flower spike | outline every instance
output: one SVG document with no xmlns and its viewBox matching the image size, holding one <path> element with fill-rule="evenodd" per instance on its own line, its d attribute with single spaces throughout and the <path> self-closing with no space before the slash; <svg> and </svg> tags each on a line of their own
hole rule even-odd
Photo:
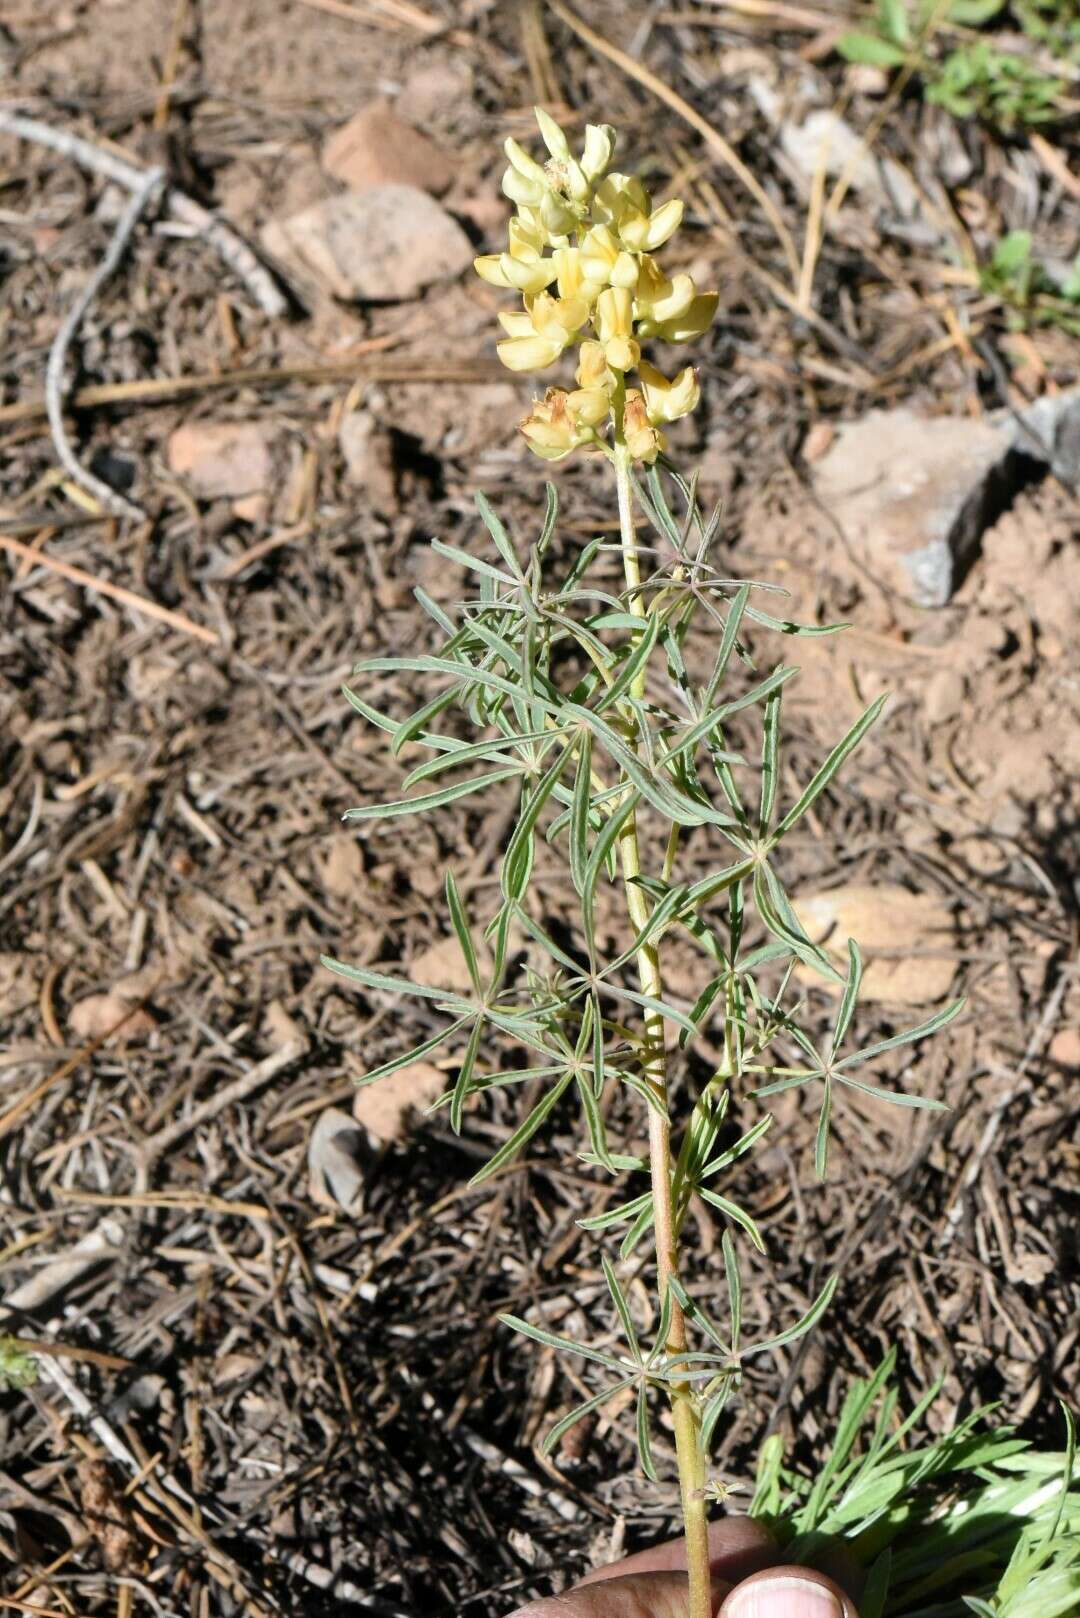
<svg viewBox="0 0 1080 1618">
<path fill-rule="evenodd" d="M 506 251 L 476 258 L 476 273 L 490 285 L 521 294 L 523 308 L 499 315 L 506 337 L 496 345 L 501 362 L 513 371 L 545 371 L 570 348 L 578 348 L 577 390 L 549 389 L 521 426 L 533 451 L 547 459 L 561 459 L 574 449 L 601 445 L 604 420 L 637 460 L 650 463 L 664 446 L 662 426 L 694 410 L 700 396 L 694 371 L 687 366 L 671 381 L 640 357 L 643 338 L 685 343 L 704 334 L 716 315 L 718 293 L 701 293 L 687 272 L 667 276 L 652 255 L 677 232 L 684 218 L 684 202 L 674 197 L 656 207 L 639 176 L 609 171 L 617 136 L 611 125 L 588 124 L 581 156 L 575 156 L 566 133 L 544 108 L 534 109 L 548 160 L 540 162 L 512 137 L 504 143 L 508 163 L 501 186 L 516 207 Z M 626 388 L 624 378 L 637 370 L 641 386 Z"/>
</svg>

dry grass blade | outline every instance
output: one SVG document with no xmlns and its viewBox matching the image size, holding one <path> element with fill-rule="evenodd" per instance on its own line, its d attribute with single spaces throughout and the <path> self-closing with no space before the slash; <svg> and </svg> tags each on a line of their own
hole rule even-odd
<svg viewBox="0 0 1080 1618">
<path fill-rule="evenodd" d="M 76 391 L 71 400 L 71 407 L 80 410 L 123 404 L 153 405 L 206 392 L 227 392 L 246 387 L 274 387 L 296 382 L 316 384 L 362 380 L 409 383 L 456 383 L 466 385 L 484 385 L 505 379 L 505 372 L 478 360 L 431 364 L 401 360 L 357 364 L 354 359 L 317 365 L 250 367 L 169 378 L 154 378 L 121 383 L 96 384 Z M 47 415 L 44 397 L 0 406 L 0 425 L 35 420 Z M 373 340 L 371 348 L 390 346 L 387 340 Z"/>
<path fill-rule="evenodd" d="M 150 998 L 151 992 L 129 1007 L 122 1017 L 69 1058 L 24 1096 L 0 1115 L 0 1140 L 7 1136 L 53 1087 L 76 1072 L 80 1066 L 98 1051 L 139 1012 L 144 1009 Z M 0 543 L 10 543 L 0 536 Z"/>
<path fill-rule="evenodd" d="M 605 39 L 560 0 L 547 0 L 548 6 L 579 38 L 666 104 L 689 124 L 757 202 L 772 226 L 787 262 L 794 286 L 798 286 L 801 270 L 800 259 L 793 239 L 777 207 L 754 175 L 727 140 L 685 99 L 641 63 Z"/>
<path fill-rule="evenodd" d="M 6 534 L 0 533 L 0 548 L 46 568 L 75 583 L 109 598 L 212 646 L 220 644 L 217 633 L 197 623 L 182 613 L 164 607 L 123 587 L 105 580 L 83 569 L 55 558 Z"/>
<path fill-rule="evenodd" d="M 396 30 L 402 26 L 413 29 L 431 38 L 445 34 L 459 42 L 468 42 L 468 35 L 459 30 L 450 31 L 444 22 L 404 0 L 337 0 L 300 0 L 303 5 L 343 19 L 367 26 L 379 26 Z"/>
<path fill-rule="evenodd" d="M 96 1365 L 102 1369 L 125 1370 L 130 1368 L 134 1362 L 123 1357 L 88 1348 L 18 1335 L 7 1338 L 8 1345 L 21 1352 L 45 1355 Z"/>
</svg>

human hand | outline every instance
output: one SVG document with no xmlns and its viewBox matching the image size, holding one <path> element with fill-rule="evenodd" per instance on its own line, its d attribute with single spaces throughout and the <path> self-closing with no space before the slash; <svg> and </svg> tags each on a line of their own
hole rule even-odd
<svg viewBox="0 0 1080 1618">
<path fill-rule="evenodd" d="M 718 1618 L 858 1618 L 856 1607 L 840 1585 L 822 1573 L 779 1562 L 779 1554 L 764 1528 L 748 1519 L 735 1518 L 711 1525 L 709 1532 L 714 1604 Z M 571 1590 L 520 1609 L 510 1618 L 686 1618 L 687 1591 L 685 1543 L 677 1540 L 591 1572 Z"/>
</svg>

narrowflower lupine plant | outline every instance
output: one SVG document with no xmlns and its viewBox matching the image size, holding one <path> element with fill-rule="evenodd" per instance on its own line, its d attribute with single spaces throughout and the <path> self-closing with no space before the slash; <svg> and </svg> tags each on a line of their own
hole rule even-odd
<svg viewBox="0 0 1080 1618">
<path fill-rule="evenodd" d="M 434 550 L 476 578 L 476 593 L 453 618 L 421 589 L 415 593 L 442 642 L 432 652 L 366 659 L 346 695 L 357 712 L 391 736 L 393 754 L 421 752 L 396 801 L 349 810 L 356 822 L 419 814 L 490 792 L 519 795 L 493 911 L 477 929 L 448 870 L 445 896 L 472 992 L 441 991 L 329 958 L 324 963 L 374 996 L 417 995 L 445 1021 L 431 1037 L 366 1074 L 368 1084 L 446 1045 L 457 1073 L 441 1104 L 459 1131 L 466 1103 L 488 1089 L 536 1084 L 540 1097 L 477 1175 L 478 1182 L 504 1169 L 559 1106 L 580 1105 L 584 1164 L 631 1183 L 605 1212 L 580 1223 L 601 1237 L 620 1229 L 623 1262 L 650 1236 L 656 1253 L 657 1329 L 644 1343 L 614 1261 L 600 1260 L 622 1346 L 594 1346 L 557 1335 L 539 1318 L 502 1317 L 526 1337 L 584 1359 L 597 1374 L 596 1392 L 554 1424 L 547 1445 L 615 1395 L 636 1392 L 640 1466 L 655 1479 L 651 1426 L 657 1400 L 670 1406 L 688 1554 L 690 1618 L 711 1618 L 707 1509 L 725 1491 L 709 1478 L 709 1445 L 750 1360 L 805 1334 L 828 1308 L 838 1277 L 831 1277 L 802 1317 L 764 1332 L 744 1321 L 739 1247 L 766 1243 L 729 1183 L 736 1164 L 769 1134 L 769 1097 L 802 1086 L 818 1095 L 817 1174 L 826 1176 L 832 1110 L 852 1088 L 910 1107 L 940 1108 L 941 1102 L 867 1081 L 873 1059 L 943 1028 L 963 1007 L 958 1001 L 917 1026 L 863 1046 L 851 1043 L 863 961 L 849 940 L 845 972 L 807 936 L 784 889 L 777 854 L 880 714 L 883 698 L 868 706 L 791 802 L 782 801 L 780 761 L 783 690 L 798 670 L 780 662 L 762 675 L 751 660 L 750 636 L 826 635 L 843 626 L 802 626 L 765 611 L 751 585 L 721 577 L 710 560 L 720 521 L 700 513 L 693 489 L 666 460 L 664 427 L 697 408 L 700 382 L 689 364 L 670 377 L 643 356 L 644 343 L 689 344 L 709 330 L 719 299 L 683 272 L 668 274 L 656 256 L 683 223 L 683 202 L 654 203 L 641 178 L 612 170 L 616 131 L 589 124 L 579 157 L 556 122 L 537 109 L 546 161 L 509 139 L 503 189 L 516 207 L 505 252 L 476 259 L 478 275 L 521 300 L 500 313 L 499 358 L 514 372 L 573 371 L 574 387 L 550 385 L 520 425 L 531 451 L 553 463 L 586 452 L 611 464 L 618 510 L 622 587 L 611 585 L 605 541 L 595 537 L 555 573 L 558 500 L 550 483 L 537 537 L 523 549 L 479 494 L 476 503 L 494 549 L 489 560 L 434 539 Z M 869 1571 L 861 1616 L 964 1612 L 1045 1618 L 1080 1609 L 1079 1501 L 1070 1488 L 1071 1459 L 1033 1455 L 1004 1428 L 982 1433 L 976 1416 L 946 1438 L 914 1450 L 905 1440 L 930 1398 L 904 1423 L 897 1419 L 892 1356 L 868 1382 L 854 1384 L 831 1456 L 814 1479 L 786 1470 L 773 1439 L 764 1446 L 754 1507 L 798 1557 L 812 1561 L 824 1535 L 845 1537 Z M 727 1300 L 721 1321 L 707 1313 L 680 1265 L 680 1238 L 692 1198 L 710 1205 L 722 1224 L 720 1273 L 704 1286 Z M 580 916 L 575 937 L 555 936 L 533 868 L 541 839 L 562 852 Z M 401 719 L 376 710 L 363 694 L 365 676 L 422 675 L 436 692 Z M 677 932 L 700 952 L 701 990 L 690 1007 L 675 1003 L 664 984 L 663 942 Z M 647 1122 L 647 1156 L 613 1150 L 604 1124 L 608 1101 L 619 1086 L 630 1091 Z M 791 985 L 797 967 L 836 992 L 836 1011 L 824 1043 L 805 1026 Z M 596 919 L 604 888 L 617 882 L 625 893 L 626 933 L 615 953 L 602 955 Z M 706 1029 L 722 1061 L 690 1094 L 686 1054 Z M 721 857 L 708 876 L 682 877 L 679 856 L 691 836 Z M 757 722 L 755 760 L 731 749 L 726 734 L 736 713 Z M 476 739 L 439 724 L 452 710 L 463 717 Z M 1044 1579 L 1039 1607 L 1027 1595 L 1034 1577 Z M 664 847 L 651 868 L 644 851 Z"/>
</svg>

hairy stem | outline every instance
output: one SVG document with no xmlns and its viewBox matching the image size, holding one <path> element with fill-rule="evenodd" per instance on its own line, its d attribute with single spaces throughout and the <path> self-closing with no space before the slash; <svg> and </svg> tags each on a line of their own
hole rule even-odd
<svg viewBox="0 0 1080 1618">
<path fill-rule="evenodd" d="M 689 1579 L 688 1618 L 711 1618 L 712 1605 L 705 1497 L 705 1463 L 696 1398 L 689 1383 L 669 1383 L 687 1547 Z M 662 1300 L 670 1279 L 678 1275 L 676 1222 L 672 1196 L 672 1171 L 664 1019 L 656 1013 L 646 1012 L 643 1049 L 645 1075 L 658 1104 L 648 1109 L 650 1165 L 659 1292 Z M 624 572 L 632 608 L 640 605 L 641 568 L 636 546 L 630 478 L 630 456 L 622 439 L 620 411 L 616 418 L 615 464 Z M 617 842 L 629 913 L 636 932 L 642 931 L 649 917 L 649 903 L 643 889 L 634 880 L 642 872 L 635 814 L 630 814 Z M 662 999 L 663 985 L 658 945 L 650 940 L 638 950 L 637 963 L 641 991 L 652 998 Z M 677 1302 L 673 1303 L 667 1346 L 669 1353 L 682 1353 L 687 1347 L 684 1314 Z M 645 678 L 643 669 L 632 693 L 637 698 L 644 696 Z"/>
</svg>

